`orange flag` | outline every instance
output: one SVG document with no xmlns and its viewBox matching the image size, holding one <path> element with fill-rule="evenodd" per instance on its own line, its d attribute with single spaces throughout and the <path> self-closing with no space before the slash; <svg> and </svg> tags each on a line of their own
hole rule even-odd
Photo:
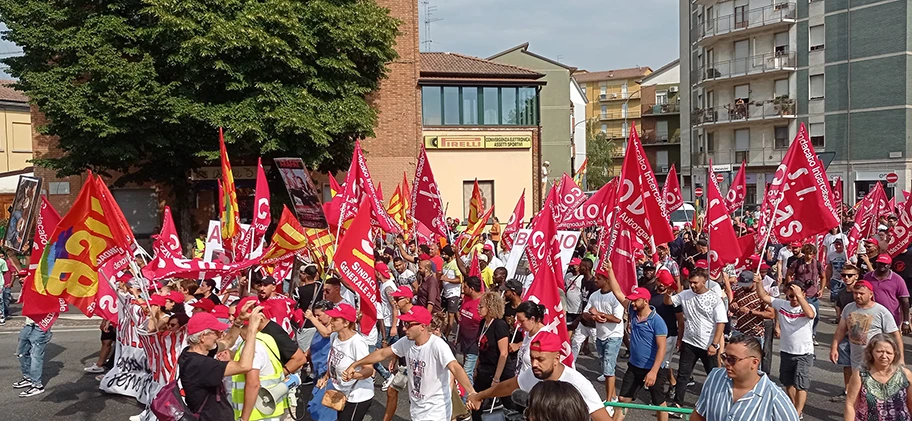
<svg viewBox="0 0 912 421">
<path fill-rule="evenodd" d="M 482 201 L 483 201 L 477 179 L 475 179 L 467 217 L 467 225 L 470 227 L 476 223 L 484 210 Z"/>
<path fill-rule="evenodd" d="M 271 245 L 269 249 L 265 251 L 261 259 L 261 264 L 267 265 L 275 263 L 281 260 L 287 259 L 306 248 L 307 244 L 307 238 L 302 227 L 294 215 L 287 207 L 283 207 L 283 211 L 275 232 L 273 235 Z"/>
<path fill-rule="evenodd" d="M 237 195 L 234 179 L 224 139 L 222 128 L 220 126 L 219 131 L 220 157 L 221 159 L 220 202 L 220 217 L 223 243 L 226 250 L 233 251 L 240 233 L 240 224 Z"/>
</svg>

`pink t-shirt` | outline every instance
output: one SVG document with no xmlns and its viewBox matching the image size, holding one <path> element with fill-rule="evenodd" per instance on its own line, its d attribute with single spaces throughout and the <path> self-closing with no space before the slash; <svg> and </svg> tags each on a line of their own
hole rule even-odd
<svg viewBox="0 0 912 421">
<path fill-rule="evenodd" d="M 459 332 L 457 340 L 457 345 L 461 351 L 467 354 L 478 354 L 478 334 L 482 318 L 478 313 L 478 306 L 481 298 L 469 300 L 467 296 L 463 296 L 463 301 L 460 310 Z"/>
</svg>

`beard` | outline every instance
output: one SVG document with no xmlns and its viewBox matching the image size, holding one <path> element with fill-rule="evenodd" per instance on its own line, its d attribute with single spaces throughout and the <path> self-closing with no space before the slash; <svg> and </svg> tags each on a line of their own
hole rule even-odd
<svg viewBox="0 0 912 421">
<path fill-rule="evenodd" d="M 540 380 L 545 380 L 549 378 L 550 378 L 553 373 L 553 369 L 546 371 L 537 370 L 533 369 L 533 373 L 536 378 Z"/>
</svg>

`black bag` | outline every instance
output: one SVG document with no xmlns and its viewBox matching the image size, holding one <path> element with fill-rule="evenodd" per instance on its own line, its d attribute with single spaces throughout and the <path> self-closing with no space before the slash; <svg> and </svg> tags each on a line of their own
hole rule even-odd
<svg viewBox="0 0 912 421">
<path fill-rule="evenodd" d="M 183 396 L 179 381 L 176 379 L 162 387 L 150 404 L 150 409 L 159 421 L 199 421 L 200 417 L 199 415 L 208 400 L 208 395 L 195 413 L 190 410 L 187 406 Z"/>
</svg>

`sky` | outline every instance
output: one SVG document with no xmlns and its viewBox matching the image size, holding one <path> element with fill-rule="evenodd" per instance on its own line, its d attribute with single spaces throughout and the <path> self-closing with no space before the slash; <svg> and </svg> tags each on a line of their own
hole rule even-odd
<svg viewBox="0 0 912 421">
<path fill-rule="evenodd" d="M 484 58 L 526 42 L 530 43 L 529 50 L 537 54 L 582 69 L 596 71 L 641 66 L 648 66 L 655 70 L 679 57 L 679 33 L 678 2 L 670 0 L 428 0 L 432 7 L 437 7 L 432 16 L 442 20 L 431 23 L 431 38 L 430 51 L 455 52 Z M 419 23 L 422 41 L 426 41 L 424 4 L 419 4 Z M 423 43 L 420 51 L 427 51 Z"/>
</svg>

